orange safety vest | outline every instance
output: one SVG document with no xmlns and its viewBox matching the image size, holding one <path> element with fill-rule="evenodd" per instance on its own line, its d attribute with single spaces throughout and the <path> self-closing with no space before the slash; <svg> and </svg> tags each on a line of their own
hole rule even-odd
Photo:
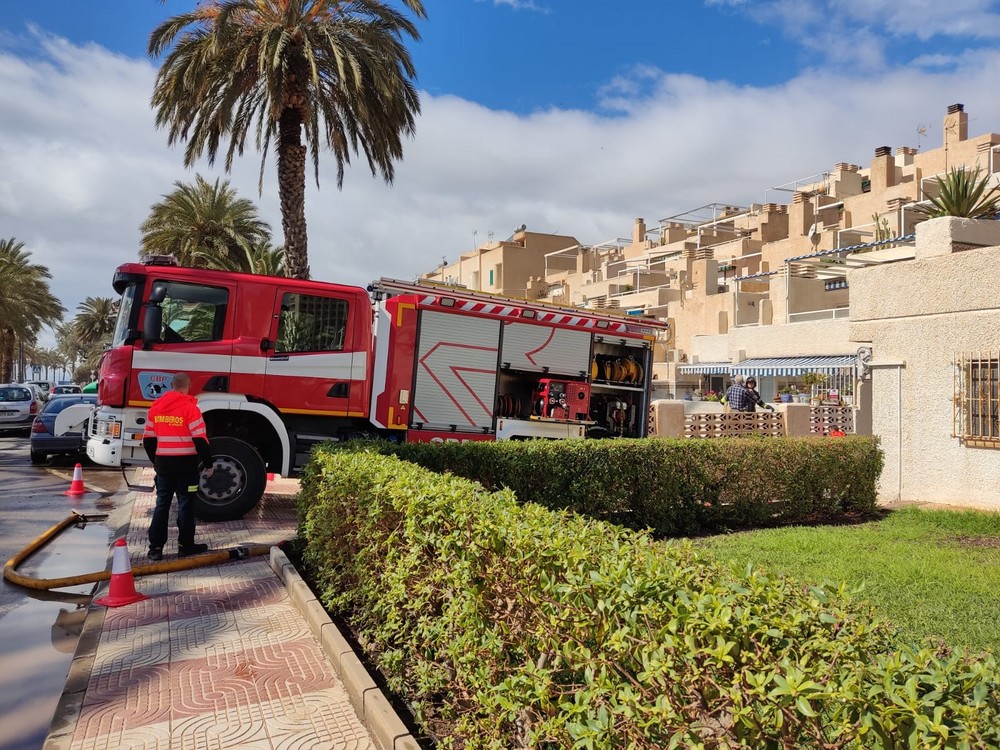
<svg viewBox="0 0 1000 750">
<path fill-rule="evenodd" d="M 155 437 L 157 441 L 156 456 L 197 456 L 197 450 L 194 442 L 195 438 L 207 439 L 206 426 L 195 397 L 171 390 L 155 401 L 149 410 L 143 438 Z"/>
</svg>

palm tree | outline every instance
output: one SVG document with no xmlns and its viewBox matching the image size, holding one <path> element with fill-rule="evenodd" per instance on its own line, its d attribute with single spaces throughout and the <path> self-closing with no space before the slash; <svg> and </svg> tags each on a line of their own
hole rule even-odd
<svg viewBox="0 0 1000 750">
<path fill-rule="evenodd" d="M 118 308 L 118 300 L 104 297 L 88 297 L 77 306 L 78 312 L 74 318 L 73 324 L 78 342 L 88 350 L 100 345 L 101 349 L 114 330 Z"/>
<path fill-rule="evenodd" d="M 168 19 L 151 33 L 147 52 L 156 58 L 171 48 L 158 74 L 152 98 L 158 127 L 167 127 L 169 144 L 186 140 L 185 163 L 188 167 L 204 154 L 212 164 L 223 146 L 227 172 L 236 154 L 242 155 L 252 130 L 261 156 L 260 183 L 270 145 L 275 144 L 287 272 L 294 278 L 309 277 L 305 213 L 305 163 L 308 148 L 319 185 L 319 154 L 323 146 L 333 151 L 338 167 L 337 187 L 341 189 L 345 168 L 353 154 L 363 152 L 373 175 L 381 174 L 388 184 L 394 179 L 394 161 L 402 157 L 402 134 L 411 135 L 420 104 L 413 82 L 417 73 L 403 39 L 420 40 L 415 24 L 405 15 L 381 0 L 206 0 L 190 12 Z M 401 0 L 419 19 L 425 16 L 422 0 Z"/>
<path fill-rule="evenodd" d="M 24 244 L 13 238 L 0 240 L 0 382 L 8 382 L 13 379 L 15 354 L 19 344 L 30 346 L 43 326 L 53 326 L 61 320 L 64 309 L 50 291 L 48 281 L 52 277 L 47 267 L 30 262 L 30 252 L 24 251 Z"/>
<path fill-rule="evenodd" d="M 213 258 L 205 260 L 205 267 L 222 270 L 249 272 L 253 274 L 276 276 L 286 276 L 284 265 L 284 250 L 279 247 L 275 248 L 265 241 L 250 248 L 247 254 L 233 259 L 227 258 Z"/>
<path fill-rule="evenodd" d="M 140 256 L 145 257 L 152 255 L 174 255 L 182 265 L 201 267 L 223 267 L 246 272 L 251 271 L 251 257 L 254 247 L 270 240 L 270 226 L 259 218 L 256 206 L 248 199 L 238 197 L 228 181 L 210 183 L 200 175 L 196 175 L 194 184 L 175 182 L 173 191 L 151 207 L 151 213 L 140 228 L 142 233 Z"/>
<path fill-rule="evenodd" d="M 983 174 L 981 169 L 970 170 L 963 166 L 958 168 L 952 167 L 944 177 L 936 176 L 937 194 L 929 199 L 929 205 L 916 206 L 915 210 L 931 218 L 950 216 L 968 218 L 995 218 L 1000 211 L 1000 188 L 991 185 L 991 174 Z"/>
<path fill-rule="evenodd" d="M 275 276 L 287 276 L 284 262 L 285 255 L 283 247 L 273 247 L 268 244 L 261 244 L 254 248 L 252 252 L 252 257 L 253 273 L 257 274 Z"/>
</svg>

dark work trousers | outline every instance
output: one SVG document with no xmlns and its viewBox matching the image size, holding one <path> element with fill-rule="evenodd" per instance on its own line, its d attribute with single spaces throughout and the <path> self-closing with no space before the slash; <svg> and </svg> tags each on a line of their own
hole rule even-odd
<svg viewBox="0 0 1000 750">
<path fill-rule="evenodd" d="M 180 547 L 193 545 L 195 541 L 195 528 L 194 505 L 200 476 L 197 467 L 175 469 L 168 472 L 157 472 L 155 477 L 156 503 L 148 533 L 150 548 L 161 548 L 165 545 L 168 535 L 169 513 L 174 493 L 178 499 L 177 521 L 178 531 L 178 543 Z"/>
</svg>

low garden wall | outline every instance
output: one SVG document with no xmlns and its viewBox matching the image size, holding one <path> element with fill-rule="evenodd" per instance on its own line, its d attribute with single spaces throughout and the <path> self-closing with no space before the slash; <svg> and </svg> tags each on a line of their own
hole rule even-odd
<svg viewBox="0 0 1000 750">
<path fill-rule="evenodd" d="M 726 569 L 682 543 L 668 543 L 603 522 L 518 501 L 510 488 L 492 492 L 469 480 L 432 471 L 371 449 L 317 449 L 302 478 L 299 513 L 305 560 L 321 599 L 331 611 L 344 615 L 394 691 L 408 702 L 422 728 L 445 748 L 686 748 L 997 747 L 1000 743 L 1000 683 L 995 662 L 894 647 L 892 631 L 839 589 L 809 588 L 758 571 Z"/>
</svg>

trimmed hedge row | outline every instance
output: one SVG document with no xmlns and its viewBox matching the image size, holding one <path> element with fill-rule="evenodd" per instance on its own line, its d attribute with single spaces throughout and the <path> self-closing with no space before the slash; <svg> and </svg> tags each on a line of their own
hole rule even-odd
<svg viewBox="0 0 1000 750">
<path fill-rule="evenodd" d="M 884 462 L 876 437 L 853 436 L 842 438 L 738 438 L 703 440 L 594 440 L 470 442 L 458 444 L 382 443 L 375 450 L 393 454 L 438 472 L 447 471 L 478 482 L 489 488 L 510 487 L 519 498 L 553 509 L 567 509 L 636 529 L 650 529 L 661 536 L 684 536 L 725 529 L 755 528 L 768 525 L 832 519 L 851 512 L 871 513 L 877 506 L 876 484 Z"/>
<path fill-rule="evenodd" d="M 326 607 L 347 617 L 394 690 L 408 700 L 423 728 L 446 748 L 812 748 L 1000 748 L 1000 679 L 992 656 L 975 663 L 960 655 L 938 656 L 926 651 L 892 650 L 891 631 L 841 590 L 806 588 L 754 570 L 729 572 L 685 544 L 670 544 L 605 523 L 518 502 L 510 490 L 491 492 L 468 480 L 432 472 L 377 451 L 342 451 L 326 447 L 316 450 L 302 480 L 299 507 L 304 556 Z"/>
</svg>

